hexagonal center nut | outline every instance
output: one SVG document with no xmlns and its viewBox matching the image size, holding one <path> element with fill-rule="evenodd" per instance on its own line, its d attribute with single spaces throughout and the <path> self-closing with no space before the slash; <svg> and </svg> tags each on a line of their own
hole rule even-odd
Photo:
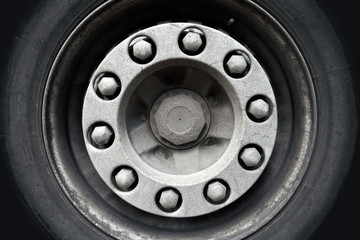
<svg viewBox="0 0 360 240">
<path fill-rule="evenodd" d="M 180 145 L 188 143 L 197 140 L 201 133 L 206 123 L 204 114 L 202 106 L 199 102 L 189 95 L 181 93 L 164 98 L 155 114 L 155 123 L 158 130 L 160 136 L 170 142 L 176 145 Z"/>
</svg>

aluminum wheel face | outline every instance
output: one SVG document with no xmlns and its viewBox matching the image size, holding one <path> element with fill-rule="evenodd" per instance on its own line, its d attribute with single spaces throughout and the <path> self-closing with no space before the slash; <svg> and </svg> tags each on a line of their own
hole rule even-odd
<svg viewBox="0 0 360 240">
<path fill-rule="evenodd" d="M 300 50 L 284 27 L 263 8 L 252 1 L 233 1 L 211 0 L 202 5 L 197 1 L 178 1 L 183 4 L 181 9 L 174 5 L 172 1 L 160 0 L 154 1 L 137 0 L 133 1 L 110 1 L 90 9 L 81 17 L 65 36 L 54 61 L 44 91 L 42 124 L 46 150 L 53 173 L 60 187 L 73 207 L 91 224 L 114 239 L 136 239 L 157 236 L 162 239 L 182 238 L 187 239 L 241 239 L 267 228 L 289 205 L 302 186 L 301 182 L 306 175 L 317 133 L 317 110 L 316 97 L 308 67 Z M 182 197 L 183 192 L 174 185 L 167 184 L 156 193 L 153 206 L 159 209 L 159 214 L 152 214 L 133 206 L 115 193 L 132 194 L 140 185 L 142 174 L 135 165 L 116 165 L 109 179 L 102 180 L 87 151 L 88 142 L 82 124 L 83 109 L 86 91 L 92 86 L 100 103 L 112 103 L 124 97 L 125 90 L 121 77 L 108 72 L 104 74 L 107 79 L 96 88 L 100 78 L 91 86 L 96 76 L 94 71 L 109 52 L 127 37 L 145 27 L 175 20 L 186 22 L 190 21 L 221 29 L 248 47 L 244 52 L 250 50 L 265 69 L 275 93 L 278 122 L 276 142 L 270 159 L 265 162 L 259 145 L 251 143 L 241 150 L 237 145 L 238 157 L 245 152 L 247 166 L 244 161 L 237 161 L 242 168 L 255 173 L 258 166 L 266 166 L 258 180 L 240 197 L 225 207 L 233 193 L 231 185 L 219 176 L 208 180 L 201 191 L 196 193 L 206 199 L 206 204 L 215 205 L 216 211 L 194 217 L 179 217 L 175 216 L 188 201 Z M 148 120 L 152 106 L 147 114 L 133 117 L 129 109 L 142 110 L 136 102 L 137 91 L 143 89 L 142 85 L 154 76 L 167 76 L 174 72 L 183 73 L 194 70 L 196 76 L 214 76 L 205 64 L 198 61 L 208 50 L 208 39 L 205 35 L 205 48 L 190 47 L 195 51 L 190 53 L 180 48 L 183 62 L 166 61 L 169 67 L 154 65 L 159 48 L 154 39 L 145 38 L 156 51 L 154 58 L 142 56 L 148 63 L 138 62 L 147 72 L 138 76 L 136 82 L 127 86 L 131 90 L 121 105 L 125 114 L 116 124 L 127 122 L 126 128 L 122 127 L 123 135 L 119 134 L 112 123 L 101 119 L 88 129 L 87 136 L 91 136 L 93 127 L 109 126 L 110 131 L 98 128 L 95 140 L 100 143 L 98 151 L 103 153 L 113 148 L 119 139 L 129 144 L 128 151 L 138 157 L 130 162 L 142 162 L 144 166 L 157 174 L 170 175 L 160 164 L 145 162 L 135 150 L 135 142 L 130 139 L 129 130 L 135 128 L 128 119 Z M 224 102 L 232 109 L 234 116 L 234 134 L 243 117 L 257 123 L 268 117 L 264 103 L 268 102 L 266 96 L 253 96 L 256 108 L 244 102 L 246 109 L 240 118 L 236 118 L 235 105 L 231 94 L 235 89 L 228 81 L 228 66 L 223 64 L 222 73 L 226 78 L 213 78 L 214 94 L 208 98 L 202 96 L 203 84 L 193 85 L 185 88 L 201 97 L 207 103 L 211 114 L 213 104 Z M 199 143 L 191 142 L 188 147 L 181 146 L 185 151 L 201 145 L 215 146 L 215 139 L 207 140 L 207 134 Z M 159 97 L 174 89 L 180 88 L 176 85 L 154 95 L 154 104 Z M 239 71 L 243 68 L 246 75 L 251 69 L 244 68 L 244 60 L 234 71 Z M 199 175 L 202 171 L 192 171 L 195 173 L 175 175 L 177 177 Z M 230 152 L 230 146 L 224 145 L 222 156 Z M 231 79 L 241 80 L 242 76 L 232 74 Z M 218 164 L 218 160 L 209 163 L 211 169 Z M 175 146 L 169 147 L 158 141 L 165 148 L 175 150 Z M 138 37 L 148 37 L 143 35 L 135 35 L 129 42 Z M 170 199 L 177 199 L 173 193 L 179 193 L 178 202 Z M 203 30 L 202 25 L 188 24 L 192 27 L 197 26 Z M 210 118 L 210 132 L 214 119 Z M 253 58 L 249 52 L 249 61 Z M 180 46 L 178 38 L 176 46 Z M 212 189 L 208 194 L 206 189 Z"/>
<path fill-rule="evenodd" d="M 277 106 L 274 93 L 267 74 L 252 53 L 240 43 L 223 32 L 203 25 L 190 23 L 165 23 L 144 29 L 126 38 L 108 53 L 93 73 L 85 95 L 82 114 L 82 125 L 87 152 L 97 172 L 110 189 L 128 203 L 147 212 L 162 216 L 181 217 L 193 217 L 213 212 L 226 206 L 241 197 L 256 181 L 265 169 L 273 150 L 277 133 Z"/>
</svg>

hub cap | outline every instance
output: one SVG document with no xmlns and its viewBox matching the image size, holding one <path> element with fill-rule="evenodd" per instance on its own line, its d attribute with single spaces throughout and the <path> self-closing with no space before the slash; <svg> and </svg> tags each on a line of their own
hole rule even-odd
<svg viewBox="0 0 360 240">
<path fill-rule="evenodd" d="M 270 158 L 275 142 L 277 130 L 277 111 L 275 98 L 268 76 L 251 52 L 234 39 L 222 32 L 199 24 L 181 23 L 166 23 L 142 30 L 124 40 L 110 51 L 93 73 L 84 100 L 82 122 L 84 137 L 89 156 L 97 172 L 110 189 L 125 201 L 138 208 L 157 215 L 176 217 L 191 217 L 206 214 L 222 208 L 234 201 L 246 192 L 260 176 Z"/>
<path fill-rule="evenodd" d="M 157 139 L 163 144 L 168 147 L 176 149 L 183 149 L 193 147 L 202 140 L 203 140 L 207 133 L 210 126 L 210 112 L 207 104 L 202 97 L 194 92 L 184 89 L 174 89 L 176 90 L 171 90 L 162 95 L 157 99 L 150 112 L 150 125 L 153 132 Z"/>
</svg>

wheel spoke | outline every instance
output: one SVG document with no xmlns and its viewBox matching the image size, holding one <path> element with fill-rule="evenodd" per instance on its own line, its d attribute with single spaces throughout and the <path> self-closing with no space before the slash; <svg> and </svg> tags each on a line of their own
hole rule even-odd
<svg viewBox="0 0 360 240">
<path fill-rule="evenodd" d="M 148 125 L 149 124 L 143 123 L 131 132 L 129 134 L 133 142 L 141 143 L 139 144 L 133 145 L 136 146 L 135 151 L 139 153 L 140 155 L 144 153 L 148 152 L 156 148 L 159 144 L 159 143 L 155 138 L 151 137 L 152 133 Z"/>
</svg>

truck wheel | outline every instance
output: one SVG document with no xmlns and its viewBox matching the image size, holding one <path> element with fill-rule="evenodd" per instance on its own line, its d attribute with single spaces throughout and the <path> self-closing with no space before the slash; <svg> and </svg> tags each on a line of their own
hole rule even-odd
<svg viewBox="0 0 360 240">
<path fill-rule="evenodd" d="M 268 239 L 309 239 L 326 215 L 332 205 L 353 158 L 357 127 L 354 82 L 340 43 L 328 20 L 315 1 L 279 0 L 262 1 L 184 0 L 167 1 L 161 0 L 79 1 L 39 0 L 26 24 L 19 26 L 13 42 L 6 73 L 2 81 L 1 158 L 7 161 L 12 182 L 24 205 L 46 236 L 52 239 Z"/>
</svg>

